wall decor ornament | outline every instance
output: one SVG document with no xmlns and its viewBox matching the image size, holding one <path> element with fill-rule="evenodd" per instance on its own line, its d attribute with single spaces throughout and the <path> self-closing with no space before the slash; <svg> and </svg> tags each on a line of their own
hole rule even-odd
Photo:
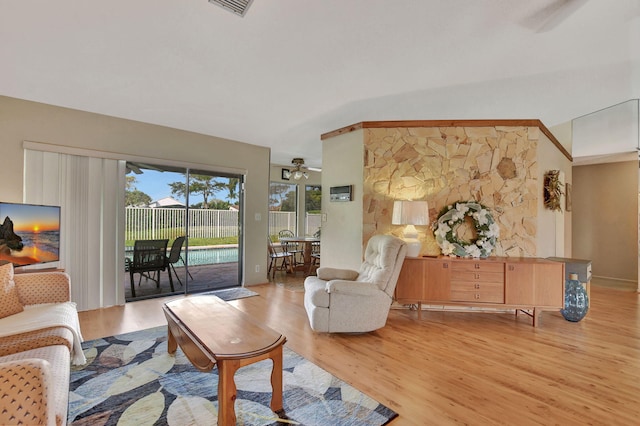
<svg viewBox="0 0 640 426">
<path fill-rule="evenodd" d="M 435 238 L 444 255 L 453 256 L 479 258 L 488 257 L 494 249 L 499 233 L 499 227 L 488 209 L 477 201 L 470 201 L 464 202 L 460 201 L 443 208 L 434 226 L 434 232 Z M 475 241 L 465 241 L 460 239 L 457 234 L 457 228 L 464 222 L 467 217 L 471 218 L 475 227 L 476 237 Z"/>
<path fill-rule="evenodd" d="M 544 207 L 553 211 L 562 211 L 561 202 L 561 198 L 563 194 L 562 188 L 562 184 L 560 181 L 560 170 L 552 170 L 546 172 L 544 176 Z"/>
</svg>

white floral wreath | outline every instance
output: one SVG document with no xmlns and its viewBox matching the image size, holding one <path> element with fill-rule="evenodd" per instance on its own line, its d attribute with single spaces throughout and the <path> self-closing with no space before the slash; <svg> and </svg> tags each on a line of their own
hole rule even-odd
<svg viewBox="0 0 640 426">
<path fill-rule="evenodd" d="M 469 201 L 467 202 L 456 202 L 454 207 L 450 205 L 443 209 L 437 221 L 434 225 L 435 229 L 434 233 L 436 240 L 440 247 L 444 255 L 475 258 L 482 257 L 488 257 L 494 248 L 496 240 L 499 235 L 499 227 L 495 222 L 491 214 L 486 207 L 475 201 Z M 475 226 L 477 237 L 475 241 L 469 242 L 463 241 L 458 238 L 456 232 L 456 228 L 464 221 L 466 216 L 471 217 Z"/>
</svg>

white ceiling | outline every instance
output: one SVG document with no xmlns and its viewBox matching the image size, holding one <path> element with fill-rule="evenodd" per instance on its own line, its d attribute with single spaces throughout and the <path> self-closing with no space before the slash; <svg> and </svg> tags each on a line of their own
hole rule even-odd
<svg viewBox="0 0 640 426">
<path fill-rule="evenodd" d="M 543 14 L 568 0 L 255 0 L 243 19 L 204 0 L 113 0 L 100 2 L 76 0 L 37 1 L 31 0 L 0 0 L 0 94 L 177 128 L 272 147 L 272 163 L 289 164 L 292 157 L 303 157 L 308 165 L 321 166 L 321 134 L 356 122 L 369 120 L 539 118 L 548 128 L 640 95 L 640 0 L 570 0 L 565 9 L 556 10 L 545 28 Z"/>
</svg>

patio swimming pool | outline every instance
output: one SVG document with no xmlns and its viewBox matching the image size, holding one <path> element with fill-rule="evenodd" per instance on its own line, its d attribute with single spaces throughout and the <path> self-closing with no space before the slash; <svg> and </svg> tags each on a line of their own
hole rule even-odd
<svg viewBox="0 0 640 426">
<path fill-rule="evenodd" d="M 238 262 L 238 246 L 204 246 L 202 247 L 193 247 L 189 249 L 188 262 L 189 266 L 194 266 L 216 264 L 223 263 Z M 127 247 L 126 254 L 126 258 L 132 259 L 133 247 Z M 184 266 L 183 262 L 180 260 L 174 264 L 177 267 Z M 181 254 L 183 259 L 185 258 L 184 248 Z"/>
<path fill-rule="evenodd" d="M 189 266 L 193 266 L 213 264 L 234 262 L 238 262 L 238 247 L 236 246 L 229 247 L 223 246 L 211 246 L 209 247 L 194 247 L 189 249 L 188 262 Z M 184 264 L 180 261 L 176 263 L 176 266 Z M 184 259 L 184 250 L 181 255 Z"/>
</svg>

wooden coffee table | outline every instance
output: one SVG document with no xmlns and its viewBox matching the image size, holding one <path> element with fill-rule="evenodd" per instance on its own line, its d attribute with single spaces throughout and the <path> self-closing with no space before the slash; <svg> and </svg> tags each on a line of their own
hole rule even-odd
<svg viewBox="0 0 640 426">
<path fill-rule="evenodd" d="M 286 337 L 259 323 L 251 317 L 215 296 L 204 295 L 187 297 L 165 303 L 163 308 L 168 324 L 168 353 L 175 353 L 178 344 L 192 364 L 199 370 L 209 372 L 217 364 L 219 377 L 218 388 L 218 426 L 236 425 L 235 409 L 234 405 L 237 393 L 234 377 L 235 372 L 241 367 L 269 358 L 274 362 L 271 375 L 272 397 L 270 406 L 273 411 L 279 414 L 283 412 L 282 359 L 283 345 L 286 341 Z"/>
</svg>

